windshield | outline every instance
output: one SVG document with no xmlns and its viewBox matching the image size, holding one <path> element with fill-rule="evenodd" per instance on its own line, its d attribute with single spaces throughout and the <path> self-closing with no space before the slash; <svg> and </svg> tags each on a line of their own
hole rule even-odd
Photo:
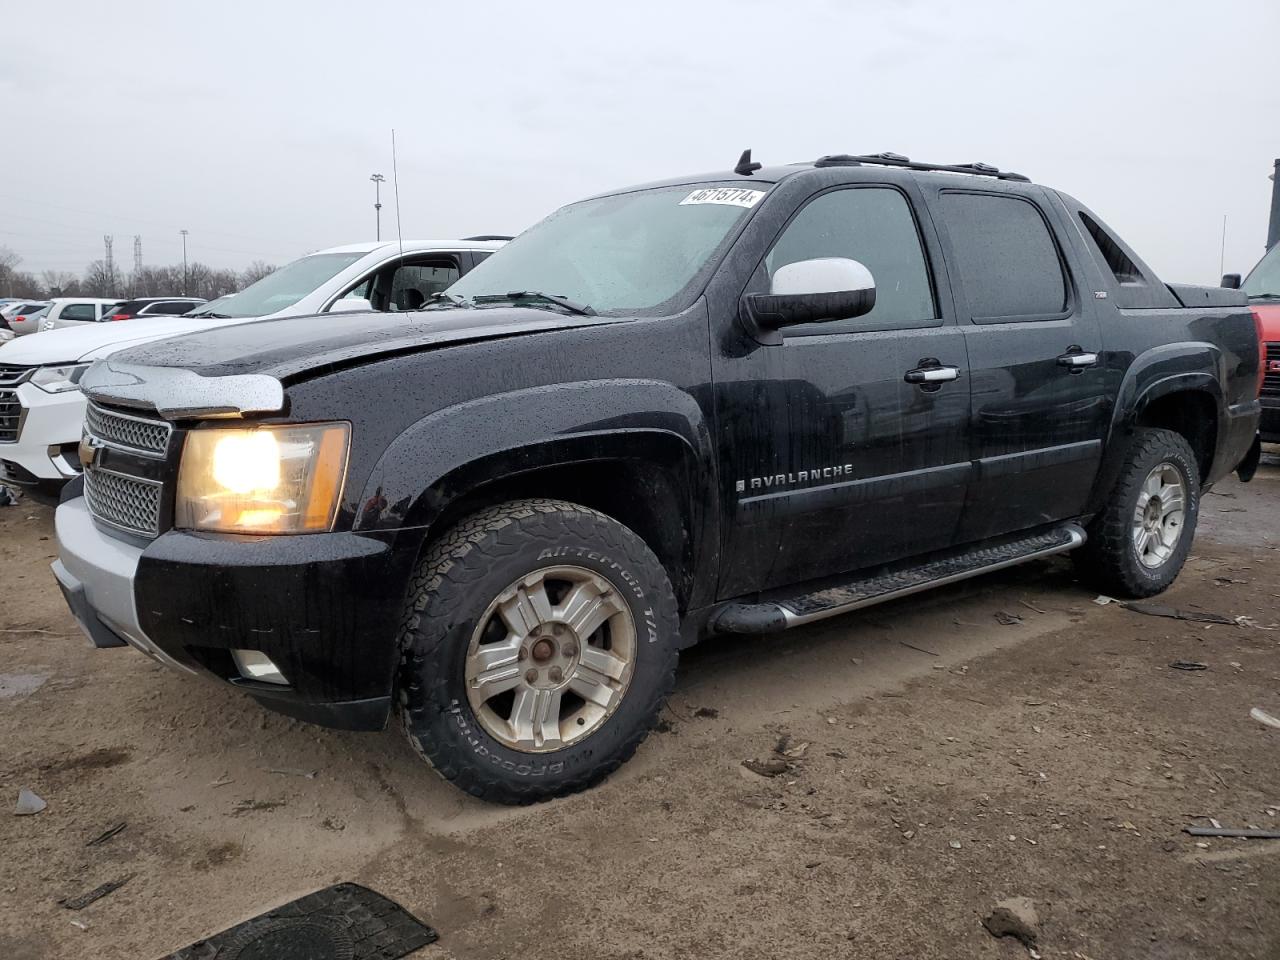
<svg viewBox="0 0 1280 960">
<path fill-rule="evenodd" d="M 215 314 L 228 317 L 261 317 L 291 306 L 366 254 L 361 252 L 311 255 L 292 262 L 254 283 L 238 293 L 199 307 L 195 316 Z"/>
<path fill-rule="evenodd" d="M 695 188 L 687 185 L 609 196 L 581 202 L 560 209 L 513 240 L 448 289 L 450 295 L 467 299 L 502 296 L 516 292 L 537 292 L 571 300 L 602 313 L 658 312 L 659 308 L 680 309 L 684 304 L 671 303 L 711 261 L 713 254 L 764 195 L 765 190 L 716 185 Z M 522 305 L 539 306 L 539 301 L 524 298 Z"/>
<path fill-rule="evenodd" d="M 1243 284 L 1243 288 L 1250 298 L 1280 298 L 1280 244 L 1276 244 L 1254 268 Z"/>
</svg>

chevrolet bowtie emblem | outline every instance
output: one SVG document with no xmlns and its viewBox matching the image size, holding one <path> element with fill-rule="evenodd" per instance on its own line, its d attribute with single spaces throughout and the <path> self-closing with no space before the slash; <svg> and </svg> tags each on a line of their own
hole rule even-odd
<svg viewBox="0 0 1280 960">
<path fill-rule="evenodd" d="M 78 456 L 82 469 L 86 469 L 93 464 L 96 453 L 101 447 L 100 442 L 86 434 L 82 436 L 82 440 L 78 448 Z"/>
</svg>

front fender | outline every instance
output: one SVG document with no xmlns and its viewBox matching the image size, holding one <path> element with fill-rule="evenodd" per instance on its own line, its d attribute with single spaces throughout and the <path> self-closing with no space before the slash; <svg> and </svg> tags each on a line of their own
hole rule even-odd
<svg viewBox="0 0 1280 960">
<path fill-rule="evenodd" d="M 717 491 L 709 465 L 714 464 L 711 430 L 693 396 L 667 382 L 637 379 L 612 379 L 541 386 L 492 395 L 435 411 L 404 430 L 386 449 L 365 480 L 354 523 L 356 531 L 419 528 L 425 538 L 436 519 L 457 499 L 491 482 L 548 467 L 613 460 L 638 460 L 662 469 L 679 502 L 670 505 L 681 512 L 692 537 L 695 569 L 710 546 L 719 543 Z"/>
</svg>

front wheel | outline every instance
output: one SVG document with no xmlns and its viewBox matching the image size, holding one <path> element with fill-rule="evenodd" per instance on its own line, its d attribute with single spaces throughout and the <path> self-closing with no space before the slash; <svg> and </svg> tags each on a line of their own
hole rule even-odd
<svg viewBox="0 0 1280 960">
<path fill-rule="evenodd" d="M 1181 434 L 1165 429 L 1141 429 L 1133 439 L 1129 455 L 1103 511 L 1090 523 L 1087 546 L 1073 554 L 1081 574 L 1102 590 L 1124 597 L 1148 597 L 1168 588 L 1179 573 L 1190 550 L 1197 522 L 1200 497 L 1200 475 L 1194 452 Z"/>
<path fill-rule="evenodd" d="M 401 716 L 411 744 L 447 779 L 476 797 L 506 803 L 528 803 L 581 790 L 597 782 L 630 757 L 654 724 L 674 681 L 678 652 L 678 618 L 672 589 L 661 564 L 639 537 L 616 521 L 588 508 L 555 500 L 522 500 L 499 505 L 466 519 L 425 552 L 411 584 L 402 631 Z"/>
</svg>

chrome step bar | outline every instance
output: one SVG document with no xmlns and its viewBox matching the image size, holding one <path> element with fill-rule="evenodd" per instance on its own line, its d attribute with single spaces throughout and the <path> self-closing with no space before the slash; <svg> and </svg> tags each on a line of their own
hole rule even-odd
<svg viewBox="0 0 1280 960">
<path fill-rule="evenodd" d="M 856 579 L 803 594 L 771 598 L 755 603 L 728 603 L 710 619 L 710 632 L 761 634 L 803 625 L 1019 564 L 1072 550 L 1084 544 L 1088 536 L 1078 524 L 1068 523 L 1047 532 L 1018 538 L 912 567 L 905 567 L 875 576 Z"/>
</svg>

